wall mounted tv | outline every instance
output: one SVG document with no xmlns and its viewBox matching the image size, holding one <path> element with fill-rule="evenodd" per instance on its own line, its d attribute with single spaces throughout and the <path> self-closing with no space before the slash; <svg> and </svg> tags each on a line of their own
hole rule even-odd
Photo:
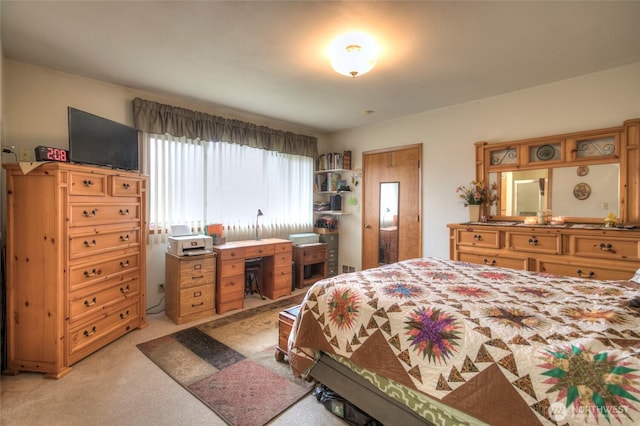
<svg viewBox="0 0 640 426">
<path fill-rule="evenodd" d="M 71 162 L 111 167 L 116 169 L 133 170 L 139 170 L 138 159 L 139 146 L 137 129 L 70 107 L 68 107 L 69 155 Z"/>
</svg>

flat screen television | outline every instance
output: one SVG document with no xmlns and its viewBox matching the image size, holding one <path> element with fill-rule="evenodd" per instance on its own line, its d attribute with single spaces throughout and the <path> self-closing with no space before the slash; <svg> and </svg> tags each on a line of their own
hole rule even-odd
<svg viewBox="0 0 640 426">
<path fill-rule="evenodd" d="M 69 155 L 71 162 L 103 166 L 116 169 L 133 170 L 139 170 L 138 153 L 139 149 L 138 132 L 135 128 L 70 107 L 68 107 Z"/>
</svg>

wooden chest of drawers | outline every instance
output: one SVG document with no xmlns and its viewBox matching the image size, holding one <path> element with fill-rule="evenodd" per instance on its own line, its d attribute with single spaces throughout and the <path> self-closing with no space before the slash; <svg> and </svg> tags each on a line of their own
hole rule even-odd
<svg viewBox="0 0 640 426">
<path fill-rule="evenodd" d="M 215 254 L 208 254 L 190 257 L 179 257 L 166 252 L 165 259 L 165 284 L 166 288 L 165 313 L 177 324 L 213 315 L 215 314 L 215 286 L 216 270 Z"/>
<path fill-rule="evenodd" d="M 511 225 L 449 224 L 451 241 L 450 253 L 451 259 L 489 265 L 551 273 L 561 275 L 605 280 L 610 279 L 630 279 L 640 266 L 640 229 L 626 229 L 606 228 L 595 225 L 577 227 L 565 226 L 537 226 Z"/>
<path fill-rule="evenodd" d="M 20 371 L 44 372 L 47 377 L 58 378 L 68 373 L 71 365 L 133 329 L 146 326 L 145 303 L 145 247 L 143 235 L 146 230 L 146 178 L 136 173 L 59 163 L 46 163 L 24 175 L 16 165 L 6 165 L 8 202 L 7 221 L 7 342 L 8 365 L 5 373 L 14 374 Z"/>
</svg>

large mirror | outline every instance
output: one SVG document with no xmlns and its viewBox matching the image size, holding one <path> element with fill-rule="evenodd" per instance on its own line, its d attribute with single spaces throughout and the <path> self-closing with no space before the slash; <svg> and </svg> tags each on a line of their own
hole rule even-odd
<svg viewBox="0 0 640 426">
<path fill-rule="evenodd" d="M 380 185 L 380 213 L 378 258 L 379 264 L 388 264 L 396 262 L 398 258 L 398 232 L 399 186 L 399 182 L 382 182 Z"/>
<path fill-rule="evenodd" d="M 515 171 L 489 172 L 489 183 L 499 189 L 499 202 L 491 207 L 490 214 L 497 217 L 524 216 L 535 216 L 538 210 L 550 210 L 554 216 L 597 218 L 601 219 L 611 212 L 619 217 L 620 195 L 620 165 L 616 163 L 609 163 Z"/>
</svg>

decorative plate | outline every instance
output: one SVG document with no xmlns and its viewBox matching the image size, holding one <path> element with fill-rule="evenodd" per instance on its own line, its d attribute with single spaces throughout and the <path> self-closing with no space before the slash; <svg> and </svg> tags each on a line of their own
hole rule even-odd
<svg viewBox="0 0 640 426">
<path fill-rule="evenodd" d="M 579 183 L 574 187 L 573 192 L 573 194 L 576 199 L 581 200 L 583 200 L 588 199 L 591 193 L 591 189 L 590 186 L 586 183 Z"/>
<path fill-rule="evenodd" d="M 585 176 L 589 173 L 589 169 L 588 166 L 580 166 L 578 167 L 576 172 L 578 176 Z"/>
<path fill-rule="evenodd" d="M 554 157 L 555 151 L 554 147 L 550 145 L 543 145 L 536 149 L 536 155 L 539 160 L 544 161 L 550 160 Z"/>
</svg>

